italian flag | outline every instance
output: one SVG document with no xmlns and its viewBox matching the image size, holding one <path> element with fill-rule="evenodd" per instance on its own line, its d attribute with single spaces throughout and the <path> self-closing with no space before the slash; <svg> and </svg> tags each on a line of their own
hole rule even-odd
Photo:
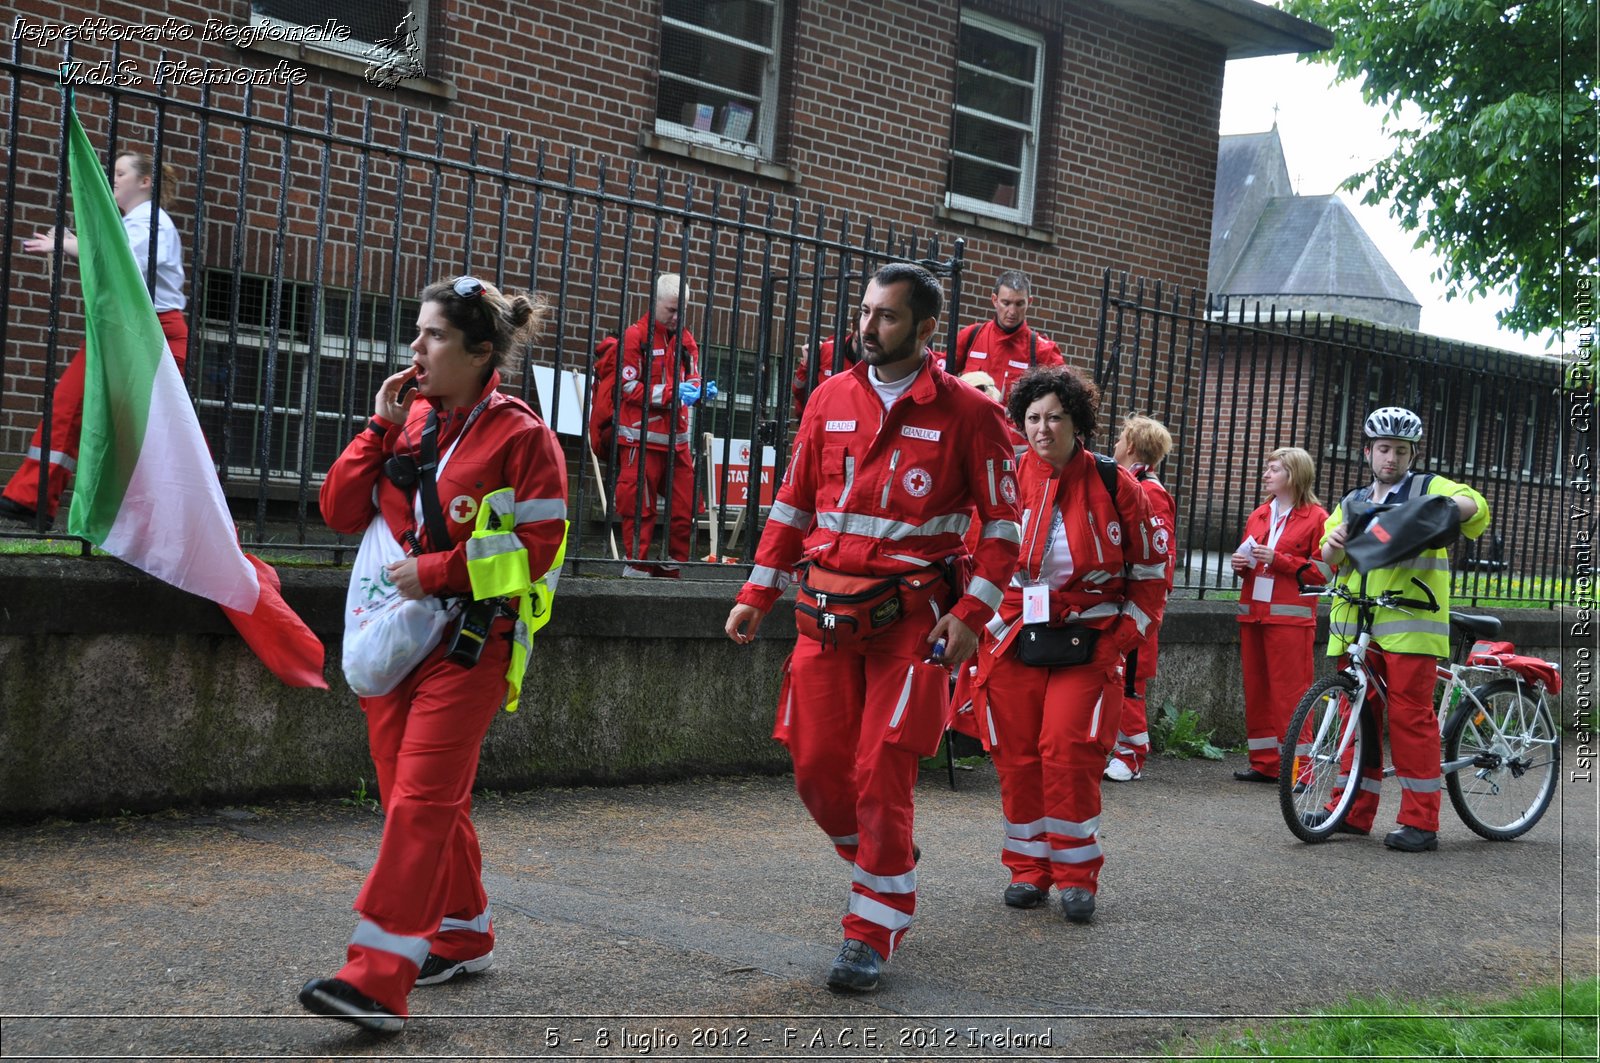
<svg viewBox="0 0 1600 1063">
<path fill-rule="evenodd" d="M 168 348 L 144 280 L 127 241 L 120 214 L 101 165 L 77 117 L 69 95 L 69 167 L 87 321 L 83 424 L 75 487 L 68 521 L 69 531 L 158 579 L 216 602 L 263 663 L 288 686 L 325 688 L 323 645 L 283 600 L 274 569 L 242 551 L 188 393 Z"/>
</svg>

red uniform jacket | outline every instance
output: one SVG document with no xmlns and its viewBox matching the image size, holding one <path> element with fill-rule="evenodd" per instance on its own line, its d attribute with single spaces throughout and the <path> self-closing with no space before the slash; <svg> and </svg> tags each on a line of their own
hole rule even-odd
<svg viewBox="0 0 1600 1063">
<path fill-rule="evenodd" d="M 1168 565 L 1165 553 L 1157 548 L 1157 536 L 1144 491 L 1128 470 L 1117 468 L 1118 486 L 1115 502 L 1101 478 L 1094 455 L 1080 447 L 1059 475 L 1031 450 L 1020 458 L 1019 485 L 1024 503 L 1022 550 L 1019 566 L 981 650 L 994 659 L 1004 654 L 1021 626 L 1022 586 L 1038 571 L 1039 561 L 1047 550 L 1055 514 L 1058 510 L 1073 561 L 1072 572 L 1063 586 L 1050 590 L 1051 622 L 1080 623 L 1107 631 L 1125 653 L 1160 624 L 1166 599 Z"/>
<path fill-rule="evenodd" d="M 1306 504 L 1291 509 L 1277 542 L 1272 562 L 1265 566 L 1255 566 L 1243 576 L 1238 614 L 1240 623 L 1264 623 L 1314 627 L 1316 620 L 1315 599 L 1299 595 L 1297 574 L 1317 550 L 1328 515 L 1320 505 Z M 1247 520 L 1244 537 L 1254 536 L 1257 543 L 1267 544 L 1270 532 L 1271 502 L 1258 507 Z M 1262 574 L 1272 578 L 1270 601 L 1259 601 L 1255 599 L 1256 581 Z M 1314 565 L 1307 568 L 1301 577 L 1310 585 L 1326 582 Z"/>
<path fill-rule="evenodd" d="M 548 572 L 566 531 L 566 468 L 555 433 L 521 400 L 497 391 L 501 377 L 494 371 L 479 399 L 482 410 L 461 436 L 471 410 L 440 411 L 438 446 L 441 459 L 450 452 L 436 486 L 451 542 L 434 545 L 415 514 L 414 489 L 398 489 L 381 471 L 386 459 L 398 453 L 417 456 L 430 402 L 413 400 L 403 428 L 375 416 L 335 461 L 319 493 L 319 503 L 325 523 L 333 530 L 350 535 L 364 532 L 379 508 L 403 547 L 402 532 L 413 531 L 427 550 L 418 560 L 418 575 L 425 592 L 438 595 L 471 595 L 465 545 L 474 530 L 479 503 L 487 493 L 510 486 L 516 496 L 516 533 L 528 551 L 530 574 L 534 580 Z"/>
<path fill-rule="evenodd" d="M 798 431 L 792 455 L 762 537 L 750 578 L 738 595 L 738 601 L 768 610 L 788 582 L 789 573 L 803 557 L 837 571 L 870 576 L 899 574 L 967 554 L 962 538 L 975 514 L 983 527 L 974 556 L 974 572 L 950 612 L 975 631 L 990 618 L 1015 565 L 1019 539 L 1012 449 L 996 405 L 940 369 L 926 354 L 910 388 L 887 412 L 870 382 L 865 363 L 831 378 L 814 393 Z"/>
<path fill-rule="evenodd" d="M 817 385 L 834 374 L 835 337 L 829 337 L 820 344 L 815 354 L 817 365 Z M 802 415 L 810 393 L 807 387 L 809 368 L 805 362 L 798 362 L 792 388 L 796 416 Z M 851 332 L 845 336 L 842 350 L 843 360 L 842 370 L 848 370 L 860 361 L 858 342 L 855 333 Z"/>
<path fill-rule="evenodd" d="M 622 445 L 637 446 L 642 442 L 648 449 L 665 450 L 674 444 L 681 449 L 690 447 L 689 408 L 678 402 L 676 392 L 679 382 L 701 384 L 697 343 L 687 328 L 680 329 L 682 356 L 680 365 L 675 355 L 679 349 L 670 330 L 653 322 L 652 316 L 648 314 L 624 332 L 620 370 L 623 382 L 621 407 L 616 418 L 618 440 Z M 645 347 L 645 336 L 650 336 L 649 349 Z"/>
<path fill-rule="evenodd" d="M 958 336 L 951 372 L 958 376 L 969 371 L 983 371 L 989 374 L 1001 392 L 1002 400 L 1008 400 L 1015 380 L 1032 367 L 1030 356 L 1033 336 L 1037 336 L 1036 365 L 1064 365 L 1064 360 L 1056 344 L 1043 334 L 1035 331 L 1025 322 L 1008 335 L 991 320 L 962 329 Z"/>
<path fill-rule="evenodd" d="M 1174 583 L 1177 553 L 1174 499 L 1147 466 L 1137 465 L 1132 471 L 1143 492 L 1151 513 L 1152 543 L 1156 551 L 1167 559 L 1166 591 L 1170 592 Z"/>
</svg>

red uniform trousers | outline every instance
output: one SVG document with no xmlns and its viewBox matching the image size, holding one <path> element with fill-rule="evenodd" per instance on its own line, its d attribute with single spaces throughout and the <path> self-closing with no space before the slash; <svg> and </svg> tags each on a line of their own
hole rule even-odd
<svg viewBox="0 0 1600 1063">
<path fill-rule="evenodd" d="M 916 900 L 916 872 L 913 854 L 913 790 L 921 758 L 936 751 L 947 718 L 949 672 L 941 666 L 923 663 L 930 649 L 924 641 L 933 623 L 915 623 L 908 617 L 873 641 L 830 648 L 801 635 L 788 662 L 774 735 L 788 747 L 794 764 L 796 789 L 814 820 L 853 868 L 849 906 L 842 922 L 845 938 L 864 941 L 887 959 L 912 921 Z"/>
<path fill-rule="evenodd" d="M 1313 680 L 1315 627 L 1311 626 L 1255 623 L 1240 623 L 1239 628 L 1249 760 L 1251 767 L 1265 775 L 1278 776 L 1280 769 L 1280 751 L 1290 717 Z"/>
<path fill-rule="evenodd" d="M 648 556 L 654 533 L 657 496 L 665 491 L 669 457 L 676 458 L 672 476 L 668 554 L 671 559 L 681 561 L 688 560 L 693 519 L 694 473 L 692 454 L 687 447 L 679 447 L 670 453 L 665 450 L 623 445 L 619 447 L 619 465 L 616 490 L 617 512 L 621 519 L 623 554 L 628 558 L 643 559 Z M 641 448 L 644 454 L 645 489 L 642 498 L 638 499 Z M 636 503 L 639 507 L 638 550 L 633 550 Z"/>
<path fill-rule="evenodd" d="M 1159 650 L 1159 627 L 1153 627 L 1150 633 L 1127 658 L 1123 701 L 1112 755 L 1121 760 L 1136 774 L 1140 772 L 1150 751 L 1146 694 L 1148 680 L 1155 675 Z"/>
<path fill-rule="evenodd" d="M 1052 883 L 1058 888 L 1085 887 L 1094 893 L 1104 857 L 1098 838 L 1102 775 L 1121 714 L 1124 680 L 1113 640 L 1103 634 L 1088 665 L 1049 669 L 1024 665 L 1010 654 L 996 661 L 986 683 L 987 707 L 994 740 L 991 752 L 999 777 L 1006 836 L 1000 857 L 1015 882 L 1027 882 L 1047 891 Z"/>
<path fill-rule="evenodd" d="M 43 422 L 34 430 L 27 455 L 4 488 L 4 497 L 33 511 L 39 506 L 39 466 L 42 458 L 48 466 L 45 512 L 53 520 L 58 510 L 60 498 L 76 465 L 82 425 L 85 347 L 81 346 L 57 380 L 52 396 L 50 454 L 43 454 Z M 183 311 L 169 310 L 157 314 L 180 373 L 185 367 L 189 334 Z"/>
<path fill-rule="evenodd" d="M 487 897 L 481 881 L 481 852 L 471 820 L 471 793 L 483 738 L 504 700 L 509 647 L 503 634 L 511 628 L 509 618 L 497 619 L 476 666 L 467 668 L 443 659 L 447 646 L 441 643 L 389 696 L 360 699 L 367 718 L 369 741 L 386 818 L 378 857 L 353 907 L 362 916 L 347 952 L 347 962 L 336 975 L 396 1014 L 407 1015 L 406 999 L 429 952 L 451 959 L 471 959 L 492 950 L 494 938 Z"/>
<path fill-rule="evenodd" d="M 1427 831 L 1438 830 L 1442 775 L 1439 725 L 1432 704 L 1437 678 L 1438 659 L 1430 655 L 1380 652 L 1374 646 L 1366 658 L 1374 677 L 1387 688 L 1387 712 L 1369 695 L 1366 705 L 1381 737 L 1387 715 L 1389 751 L 1402 792 L 1397 824 Z M 1359 830 L 1371 830 L 1380 801 L 1384 757 L 1375 749 L 1363 767 L 1359 789 L 1345 822 Z M 1348 753 L 1341 781 L 1349 780 Z"/>
</svg>

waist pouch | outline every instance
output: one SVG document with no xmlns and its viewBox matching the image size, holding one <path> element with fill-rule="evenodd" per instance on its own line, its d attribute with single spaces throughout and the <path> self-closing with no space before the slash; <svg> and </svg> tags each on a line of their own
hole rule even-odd
<svg viewBox="0 0 1600 1063">
<path fill-rule="evenodd" d="M 1102 630 L 1079 624 L 1070 624 L 1054 627 L 1044 623 L 1025 624 L 1017 637 L 1016 648 L 1018 660 L 1025 665 L 1047 668 L 1076 666 L 1088 663 L 1093 657 Z"/>
<path fill-rule="evenodd" d="M 856 575 L 836 572 L 813 562 L 801 567 L 795 615 L 796 626 L 801 634 L 825 644 L 853 644 L 869 640 L 883 634 L 912 609 L 929 600 L 945 579 L 941 571 L 919 572 L 890 577 Z"/>
</svg>

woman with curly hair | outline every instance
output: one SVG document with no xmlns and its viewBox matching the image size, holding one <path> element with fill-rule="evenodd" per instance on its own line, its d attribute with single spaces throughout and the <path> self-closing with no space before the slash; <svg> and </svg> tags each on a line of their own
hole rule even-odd
<svg viewBox="0 0 1600 1063">
<path fill-rule="evenodd" d="M 1128 471 L 1085 447 L 1097 426 L 1096 387 L 1072 367 L 1056 366 L 1032 369 L 1017 381 L 1008 402 L 1008 416 L 1027 439 L 1028 449 L 1019 459 L 1018 484 L 1024 511 L 1020 562 L 985 636 L 974 681 L 974 706 L 999 774 L 1005 835 L 1000 858 L 1012 876 L 1003 901 L 1016 909 L 1044 905 L 1053 884 L 1059 891 L 1063 917 L 1079 924 L 1091 920 L 1103 857 L 1098 838 L 1102 772 L 1115 740 L 1123 695 L 1124 656 L 1159 622 L 1165 601 L 1166 559 L 1157 548 L 1145 495 Z"/>
</svg>

